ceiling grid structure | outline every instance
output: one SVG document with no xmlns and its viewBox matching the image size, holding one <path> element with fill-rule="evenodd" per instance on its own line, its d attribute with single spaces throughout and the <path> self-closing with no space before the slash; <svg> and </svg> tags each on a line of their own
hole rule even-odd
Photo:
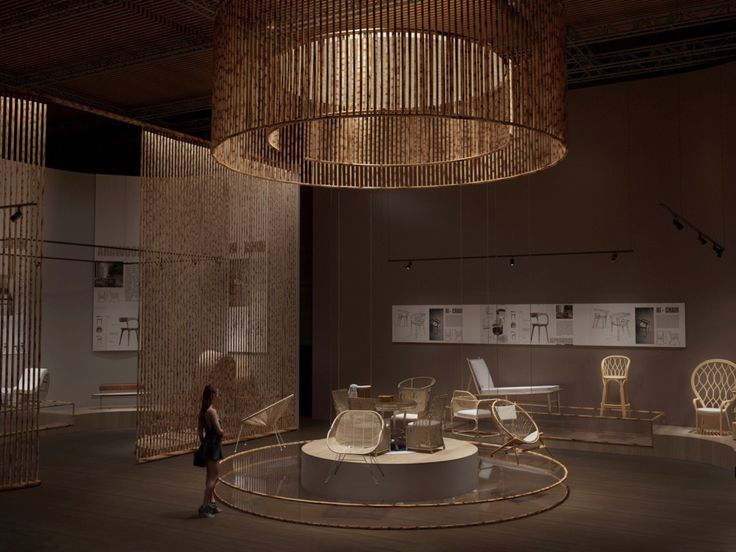
<svg viewBox="0 0 736 552">
<path fill-rule="evenodd" d="M 200 136 L 208 139 L 212 84 L 212 55 L 213 21 L 220 0 L 0 0 L 0 86 L 7 91 L 37 91 Z M 566 9 L 568 86 L 574 88 L 690 70 L 736 59 L 736 0 L 563 0 Z"/>
</svg>

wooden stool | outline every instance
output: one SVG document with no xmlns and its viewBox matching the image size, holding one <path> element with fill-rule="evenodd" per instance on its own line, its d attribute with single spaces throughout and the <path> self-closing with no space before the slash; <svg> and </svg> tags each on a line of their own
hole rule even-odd
<svg viewBox="0 0 736 552">
<path fill-rule="evenodd" d="M 600 415 L 603 416 L 606 409 L 620 409 L 623 417 L 627 417 L 630 406 L 626 387 L 630 362 L 629 357 L 618 355 L 612 355 L 604 358 L 601 362 L 601 372 L 603 385 L 602 398 L 600 406 Z M 609 384 L 618 383 L 619 389 L 619 403 L 611 402 L 609 395 Z"/>
</svg>

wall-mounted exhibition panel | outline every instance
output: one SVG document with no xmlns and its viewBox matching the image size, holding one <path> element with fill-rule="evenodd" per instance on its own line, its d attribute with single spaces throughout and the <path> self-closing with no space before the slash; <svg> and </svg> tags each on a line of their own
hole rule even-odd
<svg viewBox="0 0 736 552">
<path fill-rule="evenodd" d="M 626 303 L 570 304 L 555 304 L 430 305 L 393 305 L 392 310 L 392 341 L 396 343 L 448 343 L 530 345 L 562 345 L 624 347 L 658 347 L 681 348 L 686 346 L 685 303 Z"/>
</svg>

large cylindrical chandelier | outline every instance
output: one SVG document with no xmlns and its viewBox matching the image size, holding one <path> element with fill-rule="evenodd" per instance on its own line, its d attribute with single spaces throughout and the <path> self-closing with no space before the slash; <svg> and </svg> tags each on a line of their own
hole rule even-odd
<svg viewBox="0 0 736 552">
<path fill-rule="evenodd" d="M 261 178 L 310 185 L 365 188 L 429 187 L 489 182 L 538 171 L 558 163 L 566 153 L 565 13 L 559 0 L 224 0 L 219 8 L 215 28 L 215 60 L 212 135 L 214 158 L 232 169 Z"/>
</svg>

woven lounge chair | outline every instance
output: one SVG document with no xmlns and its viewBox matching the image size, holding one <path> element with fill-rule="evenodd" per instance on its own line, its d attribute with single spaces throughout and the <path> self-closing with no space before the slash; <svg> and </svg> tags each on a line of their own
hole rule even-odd
<svg viewBox="0 0 736 552">
<path fill-rule="evenodd" d="M 325 484 L 336 474 L 347 456 L 360 456 L 367 465 L 374 483 L 378 485 L 378 480 L 372 470 L 374 466 L 383 477 L 383 472 L 375 460 L 375 456 L 381 452 L 382 445 L 385 441 L 385 426 L 381 415 L 374 411 L 368 410 L 348 410 L 339 414 L 333 422 L 328 433 L 326 443 L 329 450 L 336 454 L 335 467 L 329 471 Z"/>
<path fill-rule="evenodd" d="M 254 426 L 265 429 L 271 428 L 282 451 L 285 445 L 277 426 L 279 421 L 291 404 L 296 395 L 291 394 L 254 413 L 247 416 L 241 420 L 235 451 L 236 453 L 239 443 L 243 428 L 246 425 Z"/>
</svg>

